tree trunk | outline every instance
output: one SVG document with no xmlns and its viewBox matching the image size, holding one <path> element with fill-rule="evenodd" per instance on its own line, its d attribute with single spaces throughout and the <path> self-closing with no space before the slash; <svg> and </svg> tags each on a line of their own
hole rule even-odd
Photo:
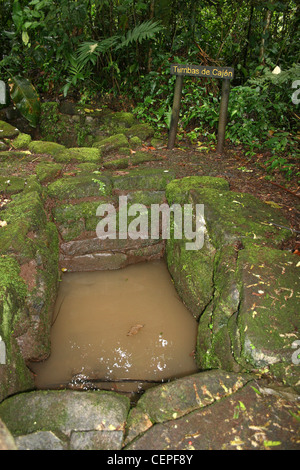
<svg viewBox="0 0 300 470">
<path fill-rule="evenodd" d="M 152 66 L 152 47 L 150 43 L 148 54 L 148 61 L 147 68 L 148 74 L 151 70 Z M 153 20 L 154 16 L 155 4 L 155 0 L 151 0 L 150 2 L 150 6 L 149 19 L 152 20 Z"/>
<path fill-rule="evenodd" d="M 263 30 L 261 42 L 260 51 L 259 57 L 260 63 L 264 64 L 265 62 L 265 37 L 270 27 L 273 11 L 268 9 L 266 12 L 264 24 L 264 28 Z M 273 4 L 275 3 L 275 0 L 270 0 L 270 3 Z"/>
</svg>

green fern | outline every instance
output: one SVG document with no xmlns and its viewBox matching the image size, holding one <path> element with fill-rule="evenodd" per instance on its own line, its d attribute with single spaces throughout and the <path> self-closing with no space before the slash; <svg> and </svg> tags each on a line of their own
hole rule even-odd
<svg viewBox="0 0 300 470">
<path fill-rule="evenodd" d="M 97 59 L 101 53 L 104 53 L 113 48 L 118 44 L 120 40 L 119 36 L 113 36 L 100 42 L 91 42 L 89 41 L 82 43 L 77 52 L 77 59 L 80 64 L 86 65 L 90 61 L 95 66 Z"/>
<path fill-rule="evenodd" d="M 128 47 L 131 43 L 136 42 L 140 43 L 144 40 L 153 38 L 162 28 L 162 27 L 158 21 L 149 20 L 142 23 L 127 32 L 127 34 L 123 36 L 119 35 L 115 35 L 105 39 L 100 42 L 96 42 L 86 41 L 79 46 L 77 53 L 77 60 L 79 64 L 85 65 L 90 61 L 94 66 L 100 54 L 104 54 L 112 49 L 116 51 Z"/>
<path fill-rule="evenodd" d="M 116 48 L 116 50 L 126 47 L 133 42 L 137 42 L 141 43 L 144 39 L 152 39 L 162 28 L 159 21 L 154 21 L 150 20 L 142 23 L 138 25 L 133 29 L 128 31 L 126 35 L 122 37 L 122 41 Z"/>
</svg>

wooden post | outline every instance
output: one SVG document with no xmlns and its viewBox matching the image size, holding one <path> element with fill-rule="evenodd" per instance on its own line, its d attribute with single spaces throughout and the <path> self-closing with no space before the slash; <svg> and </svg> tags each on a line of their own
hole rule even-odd
<svg viewBox="0 0 300 470">
<path fill-rule="evenodd" d="M 168 144 L 167 148 L 169 149 L 173 149 L 175 142 L 177 129 L 179 118 L 180 107 L 182 91 L 183 81 L 183 75 L 177 75 L 175 85 L 173 104 L 171 119 L 170 126 L 168 141 Z"/>
<path fill-rule="evenodd" d="M 218 135 L 217 150 L 216 148 L 217 153 L 222 153 L 225 141 L 225 135 L 227 119 L 228 109 L 229 96 L 230 88 L 230 80 L 228 79 L 223 79 L 222 82 L 222 94 L 221 98 L 219 118 L 218 131 Z"/>
</svg>

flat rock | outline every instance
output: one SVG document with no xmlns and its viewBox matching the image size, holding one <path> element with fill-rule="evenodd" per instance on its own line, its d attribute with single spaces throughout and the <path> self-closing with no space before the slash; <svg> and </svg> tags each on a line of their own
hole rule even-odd
<svg viewBox="0 0 300 470">
<path fill-rule="evenodd" d="M 188 451 L 201 450 L 268 450 L 272 449 L 285 450 L 299 450 L 299 434 L 298 405 L 295 397 L 291 400 L 280 395 L 265 394 L 264 390 L 260 388 L 258 382 L 254 381 L 249 383 L 234 393 L 215 402 L 211 405 L 192 412 L 178 419 L 156 424 L 147 430 L 125 448 L 132 451 L 153 449 L 158 450 Z"/>
<path fill-rule="evenodd" d="M 96 391 L 82 392 L 64 390 L 62 391 L 35 391 L 14 396 L 6 399 L 0 405 L 0 414 L 1 418 L 14 437 L 19 440 L 19 445 L 36 450 L 42 446 L 50 449 L 54 446 L 63 447 L 61 439 L 65 441 L 70 439 L 73 448 L 79 449 L 94 448 L 116 449 L 121 447 L 125 425 L 130 403 L 128 398 L 111 392 Z M 59 434 L 60 440 L 56 439 Z"/>
<path fill-rule="evenodd" d="M 144 394 L 139 400 L 137 406 L 150 416 L 151 421 L 156 423 L 178 418 L 198 408 L 201 408 L 211 404 L 235 392 L 251 379 L 250 376 L 217 370 L 202 372 L 149 389 Z"/>
</svg>

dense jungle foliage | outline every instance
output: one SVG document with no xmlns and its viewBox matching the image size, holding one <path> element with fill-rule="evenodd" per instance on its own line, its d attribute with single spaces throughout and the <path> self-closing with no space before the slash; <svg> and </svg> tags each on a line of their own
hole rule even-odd
<svg viewBox="0 0 300 470">
<path fill-rule="evenodd" d="M 253 155 L 263 148 L 269 150 L 270 156 L 268 163 L 270 168 L 280 168 L 288 178 L 297 167 L 297 159 L 300 89 L 299 43 L 300 3 L 292 0 L 149 0 L 1 0 L 0 17 L 0 79 L 4 81 L 19 76 L 29 79 L 43 99 L 64 98 L 75 99 L 82 103 L 116 103 L 124 109 L 133 109 L 137 116 L 152 123 L 161 133 L 168 129 L 172 104 L 175 77 L 170 75 L 170 63 L 228 66 L 235 67 L 235 77 L 231 84 L 227 136 L 232 143 L 245 145 L 248 155 Z M 204 139 L 207 145 L 215 143 L 218 118 L 221 80 L 185 77 L 184 84 L 179 136 L 186 136 L 193 142 Z"/>
</svg>

